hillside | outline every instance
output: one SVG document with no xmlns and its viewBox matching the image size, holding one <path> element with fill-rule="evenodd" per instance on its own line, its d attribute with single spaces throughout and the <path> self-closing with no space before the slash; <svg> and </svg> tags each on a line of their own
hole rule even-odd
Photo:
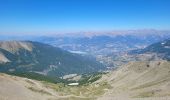
<svg viewBox="0 0 170 100">
<path fill-rule="evenodd" d="M 40 82 L 27 79 L 18 77 L 11 76 L 4 74 L 0 74 L 0 100 L 46 100 L 51 97 L 51 93 L 49 93 L 53 91 L 49 91 L 47 92 L 46 88 L 42 86 L 42 84 Z M 34 87 L 35 93 L 32 89 L 31 91 L 31 86 L 33 90 L 33 86 Z"/>
<path fill-rule="evenodd" d="M 66 51 L 49 45 L 37 42 L 25 41 L 4 41 L 0 42 L 0 71 L 3 72 L 34 72 L 45 75 L 54 76 L 60 76 L 64 75 L 77 73 L 78 74 L 88 73 L 92 72 L 96 72 L 101 70 L 104 69 L 103 65 L 97 62 L 94 58 L 90 57 L 88 57 L 72 53 Z"/>
<path fill-rule="evenodd" d="M 169 100 L 170 98 L 170 62 L 166 61 L 144 61 L 142 62 L 131 62 L 126 65 L 125 65 L 110 73 L 103 76 L 96 84 L 102 82 L 108 82 L 112 87 L 111 89 L 107 90 L 107 91 L 104 95 L 99 98 L 99 100 L 144 100 Z"/>
<path fill-rule="evenodd" d="M 104 89 L 108 89 L 110 85 L 109 85 L 105 83 L 101 83 L 96 86 L 95 84 L 84 85 L 80 86 L 68 86 L 61 83 L 54 84 L 52 83 L 42 81 L 38 81 L 30 79 L 13 76 L 8 75 L 0 73 L 0 100 L 96 100 L 98 96 L 102 95 L 104 93 Z"/>
<path fill-rule="evenodd" d="M 153 44 L 143 49 L 134 50 L 129 53 L 132 54 L 155 54 L 160 58 L 161 58 L 165 60 L 170 60 L 170 55 L 169 57 L 170 53 L 170 39 L 169 39 L 159 42 Z"/>
<path fill-rule="evenodd" d="M 74 86 L 70 86 L 59 83 L 55 84 L 47 82 L 32 80 L 30 79 L 17 77 L 4 74 L 0 74 L 0 96 L 1 100 L 56 100 L 169 100 L 170 98 L 170 62 L 166 61 L 150 61 L 145 62 L 131 62 L 109 73 L 104 75 L 94 83 L 89 83 L 84 85 Z"/>
</svg>

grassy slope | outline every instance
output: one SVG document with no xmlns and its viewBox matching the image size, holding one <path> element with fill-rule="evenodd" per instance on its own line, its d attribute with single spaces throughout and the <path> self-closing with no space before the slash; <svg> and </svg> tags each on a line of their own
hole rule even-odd
<svg viewBox="0 0 170 100">
<path fill-rule="evenodd" d="M 132 62 L 120 68 L 113 72 L 102 77 L 100 81 L 97 82 L 101 83 L 100 82 L 108 81 L 110 85 L 114 88 L 112 89 L 110 89 L 100 100 L 110 99 L 108 98 L 113 98 L 121 100 L 125 100 L 125 98 L 129 99 L 131 100 L 140 98 L 148 100 L 156 99 L 160 100 L 157 98 L 170 98 L 170 74 L 170 62 L 166 61 L 155 61 L 147 62 L 143 61 L 145 62 Z"/>
<path fill-rule="evenodd" d="M 105 82 L 102 82 L 98 84 L 93 84 L 74 86 L 69 86 L 65 85 L 62 83 L 58 83 L 56 84 L 45 81 L 38 81 L 25 78 L 15 77 L 16 76 L 11 76 L 4 74 L 0 74 L 0 80 L 1 78 L 0 85 L 0 97 L 7 98 L 14 98 L 11 100 L 21 100 L 24 98 L 25 98 L 24 100 L 64 100 L 93 100 L 97 99 L 97 97 L 105 93 L 105 89 L 111 88 L 110 87 L 110 85 Z M 16 97 L 13 96 L 19 96 L 19 99 Z M 4 84 L 6 83 L 10 82 L 9 83 L 11 84 Z M 27 94 L 27 95 L 25 94 L 26 92 Z M 4 90 L 6 89 L 7 91 Z M 31 98 L 28 97 L 30 96 Z M 18 92 L 15 92 L 16 91 Z M 10 94 L 11 93 L 13 94 Z"/>
<path fill-rule="evenodd" d="M 101 74 L 97 73 L 89 76 L 85 75 L 83 80 L 86 80 L 86 83 L 82 85 L 76 86 L 69 86 L 62 84 L 64 83 L 59 83 L 55 84 L 47 81 L 41 81 L 41 82 L 33 80 L 24 79 L 24 82 L 31 85 L 26 86 L 28 90 L 34 92 L 32 93 L 40 94 L 44 96 L 50 96 L 51 100 L 57 100 L 55 99 L 62 100 L 93 100 L 97 99 L 102 100 L 138 100 L 166 100 L 170 99 L 170 66 L 170 62 L 164 61 L 153 61 L 151 62 L 132 62 L 110 73 L 102 75 L 104 76 L 95 82 L 91 83 L 92 82 L 88 80 L 94 80 L 98 79 Z M 23 82 L 17 81 L 17 83 L 23 84 Z M 23 80 L 23 78 L 19 78 L 19 80 Z M 18 80 L 18 78 L 13 80 L 14 81 Z M 5 87 L 10 89 L 10 85 L 9 87 Z M 38 86 L 37 88 L 37 84 L 39 84 Z"/>
</svg>

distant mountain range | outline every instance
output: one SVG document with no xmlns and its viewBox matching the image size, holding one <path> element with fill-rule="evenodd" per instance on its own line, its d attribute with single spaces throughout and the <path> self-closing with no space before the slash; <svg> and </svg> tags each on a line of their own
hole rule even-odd
<svg viewBox="0 0 170 100">
<path fill-rule="evenodd" d="M 130 30 L 126 31 L 120 31 L 100 32 L 89 32 L 69 33 L 65 34 L 63 33 L 54 35 L 42 36 L 10 36 L 0 35 L 0 40 L 28 40 L 35 41 L 52 45 L 56 47 L 59 47 L 65 50 L 79 52 L 84 52 L 88 54 L 97 55 L 104 55 L 111 54 L 116 52 L 127 51 L 136 49 L 140 49 L 148 46 L 154 43 L 170 38 L 170 31 L 166 31 L 150 30 Z"/>
<path fill-rule="evenodd" d="M 91 37 L 83 36 L 79 37 L 73 36 L 57 36 L 49 37 L 51 36 L 46 37 L 46 36 L 39 38 L 36 39 L 36 41 L 43 42 L 52 45 L 56 47 L 59 47 L 66 50 L 71 51 L 77 51 L 86 52 L 93 55 L 101 55 L 99 54 L 105 55 L 117 52 L 128 51 L 130 50 L 143 48 L 154 43 L 170 38 L 170 35 L 168 34 L 155 34 L 157 33 L 149 34 L 142 34 L 138 33 L 140 34 L 127 34 L 109 35 L 105 34 L 90 36 Z"/>
<path fill-rule="evenodd" d="M 66 51 L 56 47 L 54 47 L 50 45 L 37 42 L 25 41 L 1 41 L 0 44 L 0 72 L 33 72 L 45 75 L 52 76 L 61 76 L 74 73 L 79 74 L 95 72 L 105 69 L 103 65 L 95 60 L 96 59 L 92 57 L 88 57 L 81 55 L 80 55 Z"/>
</svg>

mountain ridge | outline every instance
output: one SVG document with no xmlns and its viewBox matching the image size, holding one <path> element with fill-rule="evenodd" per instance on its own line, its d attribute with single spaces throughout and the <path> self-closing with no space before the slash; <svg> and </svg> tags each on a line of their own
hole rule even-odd
<svg viewBox="0 0 170 100">
<path fill-rule="evenodd" d="M 166 60 L 170 60 L 170 39 L 165 39 L 167 40 L 163 40 L 163 41 L 152 44 L 147 47 L 143 49 L 139 49 L 130 51 L 129 54 L 133 54 L 131 55 L 136 54 L 149 54 L 153 53 L 157 54 L 158 57 L 163 59 Z"/>
<path fill-rule="evenodd" d="M 6 41 L 4 42 L 0 42 L 0 46 L 1 58 L 3 58 L 3 59 L 0 60 L 5 62 L 1 64 L 0 65 L 0 70 L 5 72 L 10 70 L 17 71 L 26 71 L 43 72 L 48 75 L 49 73 L 47 72 L 50 72 L 50 75 L 63 75 L 67 74 L 78 73 L 79 74 L 88 72 L 99 71 L 100 69 L 104 69 L 104 67 L 94 59 L 89 57 L 87 57 L 69 52 L 53 46 L 37 42 L 27 41 Z M 7 59 L 4 58 L 5 56 Z M 84 71 L 81 70 L 84 69 Z"/>
</svg>

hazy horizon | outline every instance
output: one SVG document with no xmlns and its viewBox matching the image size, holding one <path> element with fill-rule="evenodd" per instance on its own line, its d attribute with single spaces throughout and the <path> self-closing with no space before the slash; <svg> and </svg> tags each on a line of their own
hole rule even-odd
<svg viewBox="0 0 170 100">
<path fill-rule="evenodd" d="M 103 31 L 82 31 L 66 32 L 19 32 L 21 33 L 17 32 L 19 33 L 11 32 L 5 32 L 0 33 L 0 36 L 58 36 L 56 35 L 61 36 L 70 36 L 68 35 L 74 36 L 79 35 L 84 36 L 88 36 L 103 35 L 127 35 L 125 34 L 134 35 L 140 35 L 153 34 L 157 35 L 155 34 L 167 34 L 165 33 L 169 34 L 170 32 L 170 30 L 164 30 L 148 29 L 138 29 L 134 30 L 132 29 L 130 30 L 119 30 Z"/>
</svg>

